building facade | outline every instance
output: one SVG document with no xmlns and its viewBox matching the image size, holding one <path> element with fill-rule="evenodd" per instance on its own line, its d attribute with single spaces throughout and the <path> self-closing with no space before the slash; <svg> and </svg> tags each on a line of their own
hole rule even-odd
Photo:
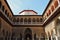
<svg viewBox="0 0 60 40">
<path fill-rule="evenodd" d="M 50 0 L 50 1 L 47 6 L 45 10 L 42 15 L 38 15 L 36 14 L 38 13 L 33 10 L 24 10 L 18 14 L 21 14 L 19 15 L 14 15 L 8 4 L 6 0 L 0 0 L 0 40 L 60 40 L 60 0 Z"/>
</svg>

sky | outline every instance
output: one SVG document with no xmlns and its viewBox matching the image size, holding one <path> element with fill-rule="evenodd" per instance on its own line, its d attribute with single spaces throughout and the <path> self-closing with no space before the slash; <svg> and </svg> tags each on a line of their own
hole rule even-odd
<svg viewBox="0 0 60 40">
<path fill-rule="evenodd" d="M 42 14 L 44 11 L 46 7 L 50 0 L 7 0 L 8 3 L 11 9 L 14 14 L 15 15 L 19 15 L 20 12 L 24 10 L 33 10 L 37 12 L 39 14 L 37 15 L 42 15 Z"/>
</svg>

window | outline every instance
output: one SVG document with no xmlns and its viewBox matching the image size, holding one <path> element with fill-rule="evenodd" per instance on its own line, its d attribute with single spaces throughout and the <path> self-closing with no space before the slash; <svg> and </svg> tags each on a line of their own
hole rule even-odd
<svg viewBox="0 0 60 40">
<path fill-rule="evenodd" d="M 6 14 L 9 18 L 9 13 L 7 13 Z"/>
<path fill-rule="evenodd" d="M 47 18 L 49 16 L 48 12 L 47 14 Z"/>
<path fill-rule="evenodd" d="M 53 13 L 54 10 L 54 6 L 52 4 L 51 9 Z"/>
<path fill-rule="evenodd" d="M 50 9 L 48 12 L 49 14 L 48 15 L 52 14 L 51 13 Z"/>
<path fill-rule="evenodd" d="M 30 40 L 32 40 L 32 30 L 30 28 L 26 28 L 26 30 L 24 32 L 24 40 L 29 40 L 27 39 L 28 37 L 29 39 Z"/>
<path fill-rule="evenodd" d="M 29 17 L 28 22 L 31 22 L 31 18 L 30 19 Z"/>
<path fill-rule="evenodd" d="M 27 24 L 27 18 L 24 19 L 24 24 Z"/>
<path fill-rule="evenodd" d="M 39 18 L 37 18 L 37 22 L 39 22 Z"/>
<path fill-rule="evenodd" d="M 24 22 L 27 22 L 27 18 L 26 19 L 25 17 Z"/>
<path fill-rule="evenodd" d="M 55 1 L 54 3 L 55 9 L 58 5 L 58 1 Z"/>
<path fill-rule="evenodd" d="M 17 22 L 19 22 L 19 18 L 17 18 Z"/>
<path fill-rule="evenodd" d="M 16 22 L 16 18 L 13 18 L 13 22 Z"/>
<path fill-rule="evenodd" d="M 44 21 L 42 20 L 44 19 L 40 18 L 40 22 Z"/>
<path fill-rule="evenodd" d="M 33 18 L 33 22 L 35 22 L 35 18 Z"/>
<path fill-rule="evenodd" d="M 12 20 L 12 16 L 11 15 L 9 15 L 9 19 Z M 9 14 L 9 13 L 8 13 Z"/>
<path fill-rule="evenodd" d="M 23 18 L 22 19 L 21 17 L 20 22 L 23 22 Z"/>
<path fill-rule="evenodd" d="M 2 10 L 4 13 L 4 6 L 2 6 Z"/>
<path fill-rule="evenodd" d="M 31 22 L 31 18 L 28 18 L 28 24 L 32 23 Z"/>
<path fill-rule="evenodd" d="M 46 14 L 44 17 L 44 20 L 46 20 Z"/>
<path fill-rule="evenodd" d="M 5 14 L 8 15 L 7 12 L 7 10 L 5 10 Z"/>
</svg>

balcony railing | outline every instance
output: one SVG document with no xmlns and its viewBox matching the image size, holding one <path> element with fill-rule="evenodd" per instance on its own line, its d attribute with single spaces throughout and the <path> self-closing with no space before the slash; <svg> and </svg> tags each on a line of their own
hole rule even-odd
<svg viewBox="0 0 60 40">
<path fill-rule="evenodd" d="M 15 22 L 12 24 L 17 25 L 42 25 L 44 23 L 42 22 Z"/>
</svg>

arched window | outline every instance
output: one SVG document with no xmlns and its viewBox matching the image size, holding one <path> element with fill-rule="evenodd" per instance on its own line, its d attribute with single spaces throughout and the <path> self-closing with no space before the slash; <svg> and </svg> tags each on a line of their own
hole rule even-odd
<svg viewBox="0 0 60 40">
<path fill-rule="evenodd" d="M 49 9 L 48 12 L 49 14 L 48 15 L 52 14 L 51 13 L 51 11 Z"/>
<path fill-rule="evenodd" d="M 7 12 L 7 10 L 5 10 L 5 15 Z"/>
<path fill-rule="evenodd" d="M 47 13 L 47 18 L 49 15 L 49 13 Z"/>
<path fill-rule="evenodd" d="M 54 6 L 52 4 L 51 9 L 53 13 L 54 10 Z"/>
<path fill-rule="evenodd" d="M 38 21 L 36 22 L 39 22 L 39 18 L 35 19 Z"/>
<path fill-rule="evenodd" d="M 9 15 L 9 19 L 11 20 L 11 15 Z"/>
<path fill-rule="evenodd" d="M 4 13 L 4 6 L 2 6 L 2 10 Z"/>
<path fill-rule="evenodd" d="M 30 19 L 29 17 L 28 22 L 31 22 L 31 18 Z"/>
<path fill-rule="evenodd" d="M 1 1 L 0 0 L 0 9 L 2 5 Z"/>
<path fill-rule="evenodd" d="M 40 18 L 40 22 L 44 21 L 42 20 L 44 19 Z"/>
<path fill-rule="evenodd" d="M 28 18 L 28 24 L 32 23 L 31 22 L 31 18 Z"/>
<path fill-rule="evenodd" d="M 24 22 L 27 22 L 27 18 L 26 19 L 25 17 Z"/>
<path fill-rule="evenodd" d="M 44 20 L 46 20 L 46 16 L 45 14 Z"/>
<path fill-rule="evenodd" d="M 13 22 L 16 22 L 16 18 L 13 18 Z"/>
<path fill-rule="evenodd" d="M 28 37 L 29 39 L 30 40 L 32 40 L 32 30 L 29 28 L 27 28 L 24 32 L 24 40 L 29 40 L 27 39 Z"/>
<path fill-rule="evenodd" d="M 9 13 L 7 13 L 6 14 L 9 18 Z"/>
<path fill-rule="evenodd" d="M 19 18 L 18 17 L 16 21 L 19 22 Z"/>
<path fill-rule="evenodd" d="M 20 22 L 23 22 L 23 18 L 22 19 L 21 17 Z"/>
<path fill-rule="evenodd" d="M 27 24 L 27 18 L 25 18 L 24 21 L 25 24 Z"/>
<path fill-rule="evenodd" d="M 55 9 L 58 5 L 58 1 L 55 1 L 54 3 Z"/>
<path fill-rule="evenodd" d="M 7 10 L 5 10 L 5 14 L 8 15 L 7 12 Z"/>
<path fill-rule="evenodd" d="M 32 21 L 35 22 L 35 18 L 34 17 Z"/>
<path fill-rule="evenodd" d="M 46 18 L 45 19 L 45 15 L 43 18 L 44 22 Z"/>
</svg>

